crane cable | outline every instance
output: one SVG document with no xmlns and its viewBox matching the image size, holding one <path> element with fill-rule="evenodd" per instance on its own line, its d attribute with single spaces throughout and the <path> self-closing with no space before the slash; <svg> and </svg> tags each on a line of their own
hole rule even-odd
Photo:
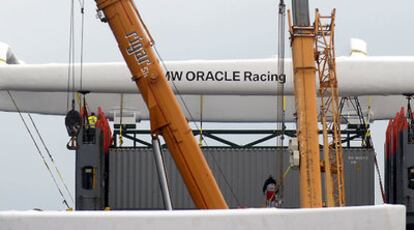
<svg viewBox="0 0 414 230">
<path fill-rule="evenodd" d="M 60 195 L 63 200 L 63 202 L 68 209 L 71 209 L 63 193 L 63 192 L 58 183 L 55 176 L 46 160 L 46 159 L 42 152 L 33 135 L 18 106 L 12 95 L 9 90 L 6 90 L 12 102 L 15 107 L 17 112 L 18 112 L 21 119 L 36 148 L 38 153 L 42 160 L 49 173 L 52 178 L 54 183 L 57 188 Z M 43 139 L 38 132 L 39 137 L 42 141 L 43 145 L 44 144 Z M 57 167 L 55 164 L 55 168 L 57 169 Z M 73 202 L 73 198 L 70 196 Z M 43 146 L 46 148 L 46 145 Z M 63 177 L 60 178 L 63 180 Z M 69 189 L 68 191 L 69 193 L 70 195 Z M 67 188 L 66 184 L 65 187 Z"/>
<path fill-rule="evenodd" d="M 386 197 L 383 185 L 382 177 L 380 171 L 376 153 L 374 150 L 374 163 L 378 176 L 379 184 L 381 192 L 383 203 L 386 203 Z M 370 121 L 370 117 L 372 105 L 372 98 L 370 95 L 368 98 L 368 110 L 367 121 L 365 122 L 366 130 L 367 130 L 364 139 L 370 141 L 371 139 L 371 137 L 369 127 L 368 125 Z M 368 136 L 369 138 L 369 139 L 367 138 Z M 368 143 L 369 145 L 371 144 L 369 143 Z"/>
<path fill-rule="evenodd" d="M 200 95 L 200 121 L 199 138 L 199 146 L 202 147 L 203 145 L 203 116 L 204 100 L 203 95 Z"/>
<path fill-rule="evenodd" d="M 278 51 L 277 68 L 279 78 L 282 78 L 283 75 L 286 82 L 284 63 L 285 65 L 285 26 L 286 10 L 286 6 L 283 0 L 280 1 L 278 8 Z M 277 81 L 277 100 L 276 117 L 279 122 L 277 122 L 277 130 L 281 130 L 281 135 L 276 138 L 276 143 L 277 147 L 283 148 L 284 144 L 285 126 L 285 120 L 286 104 L 284 92 L 284 81 Z M 279 170 L 278 175 L 279 173 L 280 195 L 280 199 L 283 200 L 284 194 L 283 183 L 284 178 L 283 173 L 284 163 L 283 150 L 278 156 L 277 162 Z M 289 166 L 288 170 L 291 168 Z"/>
<path fill-rule="evenodd" d="M 125 94 L 121 93 L 120 100 L 120 119 L 119 124 L 120 122 L 119 133 L 119 146 L 121 147 L 123 144 L 123 132 L 124 134 L 123 125 L 123 109 L 124 99 L 124 95 Z"/>
<path fill-rule="evenodd" d="M 76 92 L 75 83 L 75 41 L 75 11 L 74 0 L 71 1 L 70 20 L 69 45 L 69 49 L 67 78 L 67 112 L 71 109 L 75 110 L 75 102 L 76 100 L 80 106 L 81 102 L 80 94 Z M 81 16 L 81 28 L 80 51 L 80 71 L 79 75 L 80 77 L 80 81 L 79 86 L 81 92 L 83 89 L 83 70 L 84 48 L 84 37 L 85 13 L 84 0 L 79 0 Z M 69 106 L 70 102 L 70 93 L 71 95 L 71 107 Z"/>
<path fill-rule="evenodd" d="M 83 66 L 84 48 L 84 24 L 85 13 L 84 0 L 79 0 L 79 3 L 81 7 L 81 42 L 80 59 L 80 91 L 84 90 L 83 89 Z"/>
<path fill-rule="evenodd" d="M 162 58 L 155 45 L 155 43 L 150 33 L 142 19 L 141 16 L 138 11 L 136 12 L 140 20 L 143 24 L 145 30 L 150 39 L 150 44 L 154 50 L 159 59 L 159 61 L 163 67 L 166 72 L 168 72 L 168 68 L 166 67 L 165 63 Z M 184 108 L 190 117 L 190 119 L 193 123 L 195 125 L 196 129 L 200 129 L 199 128 L 189 108 L 174 81 L 171 81 L 176 93 L 181 101 Z M 232 195 L 236 201 L 239 206 L 240 206 L 240 202 L 235 193 L 232 187 L 225 176 L 223 171 L 214 155 L 210 154 L 211 158 L 212 157 L 213 161 L 219 170 L 220 175 L 221 174 L 230 190 Z M 206 140 L 205 140 L 203 136 L 202 138 L 206 146 L 207 148 L 208 146 Z"/>
<path fill-rule="evenodd" d="M 236 194 L 233 188 L 224 174 L 223 170 L 218 163 L 218 161 L 213 154 L 210 153 L 211 158 L 213 159 L 213 163 L 216 165 L 219 172 L 222 176 L 232 195 L 238 206 L 240 206 L 241 203 Z M 172 85 L 175 90 L 176 94 L 181 101 L 183 106 L 185 110 L 188 114 L 196 129 L 200 129 L 195 120 L 184 98 L 180 92 L 174 81 L 171 81 Z M 153 47 L 154 50 L 160 60 L 161 65 L 163 66 L 164 70 L 168 72 L 168 69 L 165 64 L 154 43 L 152 43 Z M 202 135 L 201 138 L 205 145 L 205 147 L 209 147 L 206 140 Z"/>
<path fill-rule="evenodd" d="M 71 1 L 70 20 L 69 45 L 68 67 L 67 86 L 67 111 L 71 110 L 70 109 L 74 110 L 75 102 L 75 92 L 74 94 L 75 86 L 75 70 L 74 66 L 75 56 L 75 44 L 74 33 L 75 35 L 74 26 L 74 0 Z M 69 106 L 70 102 L 70 93 L 72 93 L 71 107 Z"/>
<path fill-rule="evenodd" d="M 28 116 L 43 146 L 47 154 L 59 177 L 59 178 L 64 186 L 64 187 L 66 191 L 68 195 L 69 193 L 69 198 L 71 199 L 72 203 L 75 203 L 74 200 L 73 196 L 70 191 L 64 179 L 62 174 L 58 168 L 52 155 L 46 144 L 37 127 L 30 113 L 28 113 Z"/>
<path fill-rule="evenodd" d="M 284 172 L 282 176 L 282 178 L 285 178 L 288 174 L 292 166 L 290 164 Z M 278 188 L 282 188 L 283 186 L 284 181 L 282 179 L 282 182 L 277 185 L 279 185 Z"/>
<path fill-rule="evenodd" d="M 77 94 L 77 98 L 80 109 L 80 111 L 83 106 L 85 114 L 86 115 L 89 110 L 89 108 L 86 102 L 86 94 L 88 94 L 83 91 L 83 74 L 84 54 L 84 41 L 85 21 L 85 1 L 83 0 L 79 0 L 81 17 L 81 30 L 80 51 L 80 70 L 79 74 L 80 78 L 79 86 L 80 90 Z M 81 101 L 83 101 L 83 105 L 82 105 Z M 82 94 L 82 99 L 81 96 L 81 92 Z"/>
<path fill-rule="evenodd" d="M 86 93 L 83 93 L 83 78 L 84 48 L 84 34 L 85 28 L 84 30 L 85 24 L 85 1 L 83 0 L 79 0 L 80 9 L 81 17 L 81 30 L 80 51 L 80 62 L 79 79 L 80 77 L 79 84 L 79 92 L 76 93 L 76 98 L 79 106 L 79 110 L 80 112 L 83 106 L 84 109 L 85 107 L 84 112 L 86 116 L 88 110 L 86 102 Z M 83 104 L 82 106 L 82 102 L 83 100 Z M 82 92 L 82 97 L 81 95 Z"/>
</svg>

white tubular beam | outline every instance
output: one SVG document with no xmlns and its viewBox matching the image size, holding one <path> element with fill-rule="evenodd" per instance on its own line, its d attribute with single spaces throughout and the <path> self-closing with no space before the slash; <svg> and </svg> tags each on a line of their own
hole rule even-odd
<svg viewBox="0 0 414 230">
<path fill-rule="evenodd" d="M 175 82 L 181 94 L 212 95 L 273 95 L 277 93 L 276 86 L 277 78 L 277 59 L 252 59 L 250 60 L 218 60 L 204 61 L 200 60 L 165 62 L 171 76 L 177 76 Z M 337 57 L 337 72 L 341 96 L 380 95 L 400 95 L 404 93 L 413 93 L 414 57 Z M 66 92 L 67 86 L 67 64 L 53 64 L 25 65 L 6 65 L 0 66 L 0 89 L 5 89 L 23 91 Z M 131 82 L 128 70 L 123 63 L 98 63 L 96 64 L 84 64 L 83 90 L 88 90 L 92 92 L 111 93 L 136 93 L 135 86 Z M 285 95 L 293 95 L 291 60 L 286 60 L 286 74 Z M 79 85 L 79 79 L 76 79 L 76 89 Z"/>
</svg>

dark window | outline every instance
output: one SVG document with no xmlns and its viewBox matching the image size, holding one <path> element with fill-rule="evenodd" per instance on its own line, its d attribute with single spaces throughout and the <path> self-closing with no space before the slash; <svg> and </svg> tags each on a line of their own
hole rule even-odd
<svg viewBox="0 0 414 230">
<path fill-rule="evenodd" d="M 82 168 L 82 187 L 85 189 L 90 190 L 95 188 L 95 184 L 96 178 L 95 168 L 91 166 L 86 166 Z"/>
<path fill-rule="evenodd" d="M 408 169 L 408 186 L 410 189 L 414 189 L 414 166 L 410 167 Z"/>
</svg>

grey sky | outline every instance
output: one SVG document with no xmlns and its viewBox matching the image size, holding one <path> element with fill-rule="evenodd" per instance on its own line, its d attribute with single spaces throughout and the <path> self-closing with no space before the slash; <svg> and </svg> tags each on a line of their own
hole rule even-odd
<svg viewBox="0 0 414 230">
<path fill-rule="evenodd" d="M 165 60 L 207 59 L 260 58 L 270 57 L 276 55 L 277 7 L 278 0 L 141 0 L 136 2 L 139 9 L 156 42 L 158 49 Z M 414 2 L 407 0 L 390 1 L 380 0 L 352 1 L 334 1 L 310 0 L 312 9 L 319 7 L 323 13 L 328 13 L 333 7 L 337 8 L 336 39 L 337 56 L 348 55 L 350 38 L 357 37 L 367 40 L 369 55 L 397 56 L 414 54 L 414 46 L 411 46 L 413 14 Z M 0 30 L 2 34 L 0 40 L 11 45 L 18 57 L 28 63 L 66 63 L 68 58 L 69 12 L 70 0 L 59 1 L 53 0 L 30 1 L 16 0 L 2 0 L 0 10 Z M 9 113 L 0 113 L 0 119 L 3 129 L 0 140 L 1 149 L 0 157 L 0 210 L 17 209 L 31 209 L 35 207 L 46 209 L 63 209 L 59 195 L 26 132 L 17 114 Z M 117 46 L 108 26 L 95 18 L 95 3 L 91 0 L 86 0 L 85 50 L 85 62 L 98 62 L 122 61 Z M 67 137 L 63 123 L 63 117 L 45 116 L 34 116 L 69 186 L 73 189 L 74 171 L 74 152 L 67 151 L 65 147 Z M 386 122 L 375 122 L 373 129 L 373 135 L 376 148 L 382 161 L 382 155 L 385 127 Z M 79 29 L 79 3 L 75 1 L 77 14 L 76 21 Z M 290 57 L 290 48 L 286 54 Z M 0 100 L 9 100 L 9 98 L 0 98 Z"/>
</svg>

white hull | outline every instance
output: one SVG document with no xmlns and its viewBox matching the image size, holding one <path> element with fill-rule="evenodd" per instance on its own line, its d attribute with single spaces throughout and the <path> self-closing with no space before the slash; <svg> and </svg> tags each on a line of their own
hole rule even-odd
<svg viewBox="0 0 414 230">
<path fill-rule="evenodd" d="M 96 229 L 103 230 L 135 230 L 139 229 L 156 230 L 166 229 L 171 230 L 227 230 L 234 229 L 241 230 L 246 229 L 257 230 L 284 229 L 295 230 L 316 229 L 321 230 L 325 229 L 346 230 L 366 230 L 370 229 L 381 230 L 405 230 L 405 207 L 401 205 L 379 205 L 377 206 L 366 206 L 339 208 L 297 209 L 252 209 L 220 210 L 162 211 L 90 211 L 66 212 L 56 212 L 14 211 L 0 212 L 1 229 L 14 230 L 47 230 L 51 229 L 68 230 Z"/>
</svg>

